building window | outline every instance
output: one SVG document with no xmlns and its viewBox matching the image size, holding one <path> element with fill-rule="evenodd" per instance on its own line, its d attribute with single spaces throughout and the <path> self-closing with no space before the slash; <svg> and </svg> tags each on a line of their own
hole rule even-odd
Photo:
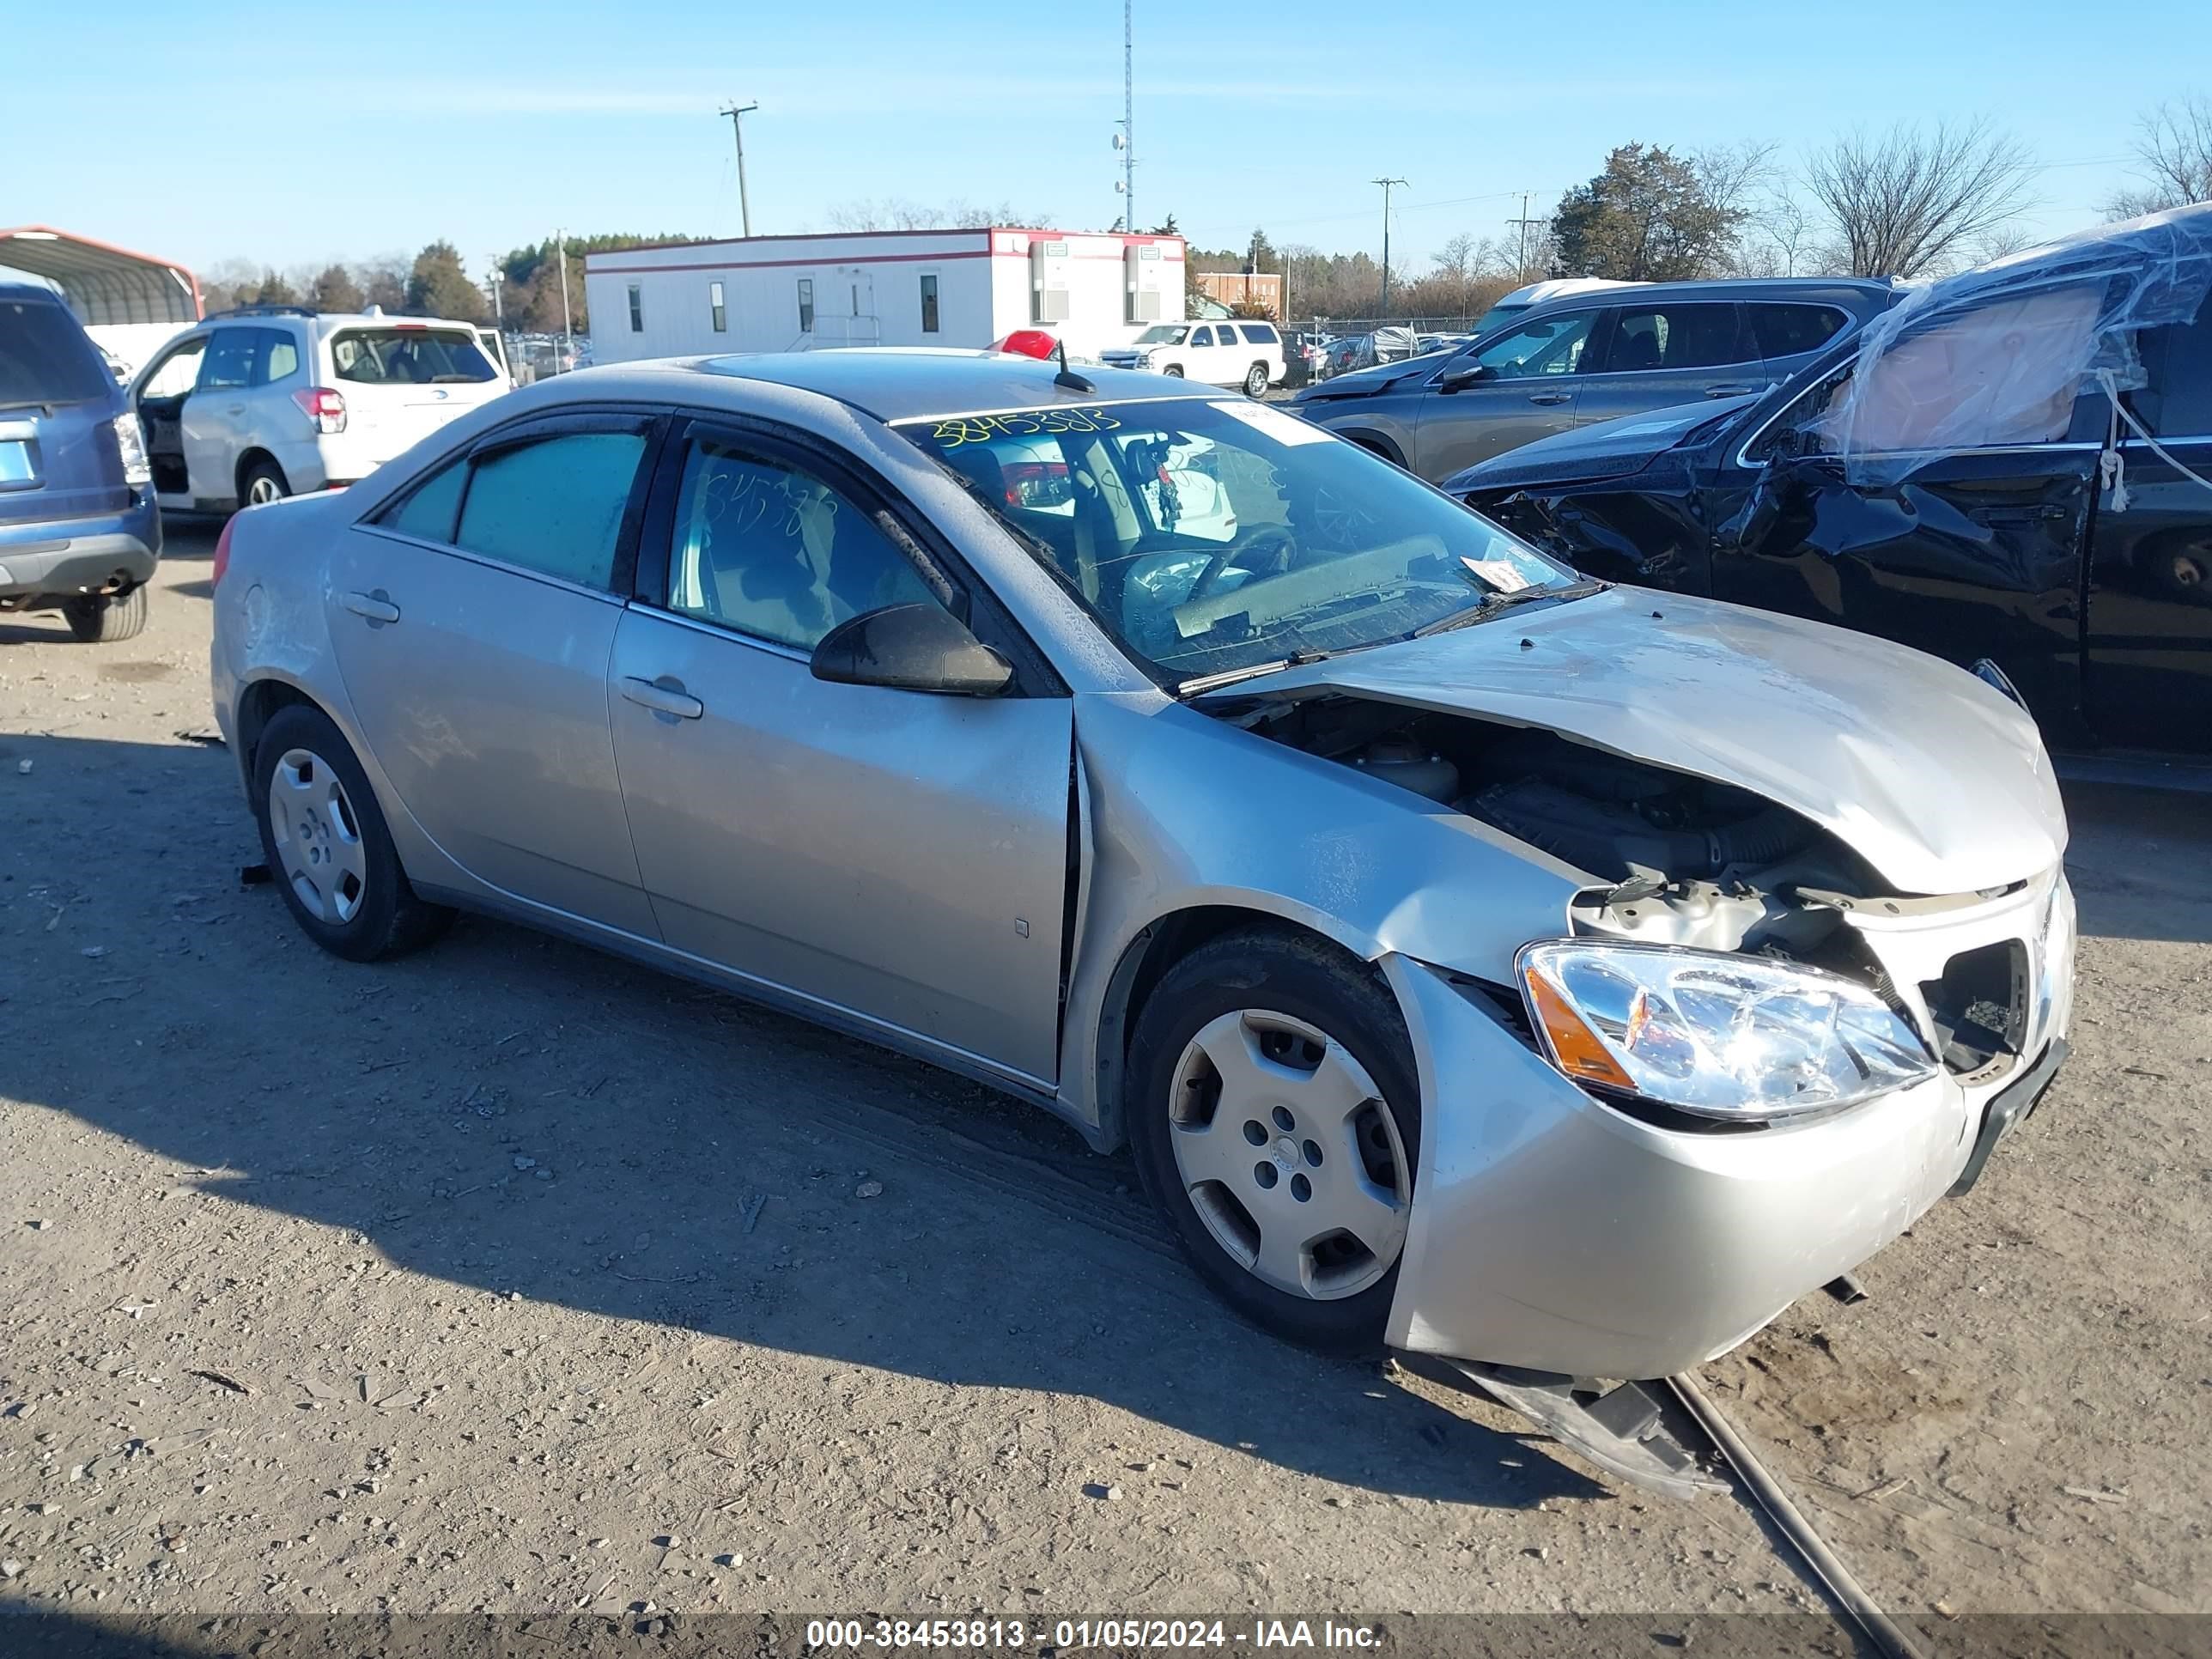
<svg viewBox="0 0 2212 1659">
<path fill-rule="evenodd" d="M 939 327 L 939 276 L 934 274 L 924 274 L 920 276 L 921 315 L 921 331 L 926 333 L 938 333 Z"/>
<path fill-rule="evenodd" d="M 815 313 L 813 283 L 811 279 L 797 279 L 797 290 L 799 329 L 802 333 L 811 333 L 814 328 Z"/>
<path fill-rule="evenodd" d="M 709 283 L 709 295 L 713 331 L 726 332 L 726 319 L 724 284 L 719 281 Z"/>
<path fill-rule="evenodd" d="M 641 296 L 641 284 L 634 283 L 628 285 L 628 298 L 630 331 L 634 332 L 642 331 Z"/>
</svg>

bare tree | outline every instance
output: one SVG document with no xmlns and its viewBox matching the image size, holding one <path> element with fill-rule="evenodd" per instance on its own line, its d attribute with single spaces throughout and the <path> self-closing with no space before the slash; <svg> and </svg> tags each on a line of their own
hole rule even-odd
<svg viewBox="0 0 2212 1659">
<path fill-rule="evenodd" d="M 2193 97 L 2178 105 L 2167 104 L 2139 118 L 2133 149 L 2139 174 L 2148 182 L 2142 188 L 2117 192 L 2106 204 L 2108 218 L 2121 219 L 2212 199 L 2212 100 Z"/>
<path fill-rule="evenodd" d="M 1856 132 L 1810 157 L 1806 186 L 1827 216 L 1853 276 L 1911 277 L 1929 270 L 2017 216 L 2026 203 L 2032 162 L 2022 146 L 1979 120 L 1962 125 L 1938 122 L 1930 130 L 1900 125 L 1878 138 Z"/>
<path fill-rule="evenodd" d="M 1018 211 L 1010 203 L 979 204 L 960 199 L 937 205 L 926 205 L 895 198 L 877 201 L 861 198 L 830 208 L 827 216 L 830 229 L 849 232 L 977 228 L 990 226 L 1048 226 L 1049 216 Z"/>
<path fill-rule="evenodd" d="M 1453 295 L 1454 309 L 1465 309 L 1469 285 L 1480 270 L 1480 243 L 1469 233 L 1461 232 L 1451 238 L 1431 257 L 1437 268 L 1432 278 Z"/>
</svg>

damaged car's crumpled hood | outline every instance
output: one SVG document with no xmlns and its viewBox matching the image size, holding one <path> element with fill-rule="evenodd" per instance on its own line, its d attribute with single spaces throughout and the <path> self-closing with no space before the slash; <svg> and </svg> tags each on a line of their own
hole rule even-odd
<svg viewBox="0 0 2212 1659">
<path fill-rule="evenodd" d="M 1952 664 L 1882 640 L 1717 602 L 1617 587 L 1603 593 L 1284 671 L 1214 693 L 1214 697 L 1295 696 L 1327 690 L 1545 730 L 1640 761 L 1740 787 L 1797 811 L 1844 841 L 1902 893 L 1952 895 L 2026 879 L 2054 866 L 2066 844 L 2065 816 L 2050 762 L 2032 719 L 2000 693 Z"/>
</svg>

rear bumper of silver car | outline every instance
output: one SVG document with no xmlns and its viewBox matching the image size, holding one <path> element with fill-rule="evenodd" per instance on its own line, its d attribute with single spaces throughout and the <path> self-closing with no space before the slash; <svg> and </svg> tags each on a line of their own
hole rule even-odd
<svg viewBox="0 0 2212 1659">
<path fill-rule="evenodd" d="M 2072 972 L 2070 896 L 2052 900 L 2047 881 L 2022 914 L 2049 915 L 2063 902 L 2057 960 L 2038 959 L 2038 1001 L 2026 1054 L 2001 1075 L 1972 1087 L 1948 1073 L 1822 1118 L 1729 1133 L 1668 1127 L 1624 1114 L 1571 1085 L 1536 1053 L 1485 993 L 1402 957 L 1382 964 L 1409 1018 L 1425 1109 L 1413 1211 L 1387 1335 L 1398 1348 L 1577 1376 L 1652 1378 L 1677 1373 L 1737 1346 L 1792 1303 L 1876 1255 L 1946 1194 L 1970 1186 L 1997 1141 L 2033 1108 L 2063 1057 Z"/>
</svg>

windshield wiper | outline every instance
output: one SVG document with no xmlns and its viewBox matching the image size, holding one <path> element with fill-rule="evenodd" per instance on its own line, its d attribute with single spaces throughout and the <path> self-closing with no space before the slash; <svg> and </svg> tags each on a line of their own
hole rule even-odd
<svg viewBox="0 0 2212 1659">
<path fill-rule="evenodd" d="M 1347 647 L 1339 650 L 1320 649 L 1298 649 L 1285 657 L 1181 681 L 1175 689 L 1178 697 L 1187 697 L 1289 668 L 1308 665 L 1362 647 Z"/>
<path fill-rule="evenodd" d="M 1492 592 L 1481 596 L 1475 605 L 1419 627 L 1407 638 L 1424 638 L 1477 623 L 1518 605 L 1540 600 L 1564 600 L 1584 597 L 1607 590 L 1612 584 L 1601 580 L 1588 579 L 1560 586 L 1533 586 L 1506 592 Z"/>
</svg>

